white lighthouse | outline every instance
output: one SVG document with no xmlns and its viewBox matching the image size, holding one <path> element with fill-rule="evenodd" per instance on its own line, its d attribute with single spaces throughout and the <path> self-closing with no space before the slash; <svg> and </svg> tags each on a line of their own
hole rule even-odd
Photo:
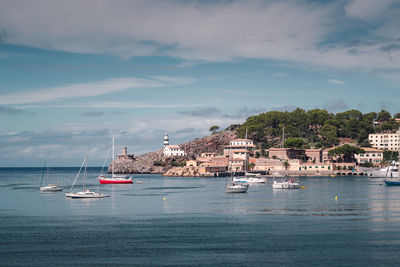
<svg viewBox="0 0 400 267">
<path fill-rule="evenodd" d="M 169 138 L 168 133 L 165 133 L 164 140 L 164 148 L 168 146 L 169 144 Z"/>
</svg>

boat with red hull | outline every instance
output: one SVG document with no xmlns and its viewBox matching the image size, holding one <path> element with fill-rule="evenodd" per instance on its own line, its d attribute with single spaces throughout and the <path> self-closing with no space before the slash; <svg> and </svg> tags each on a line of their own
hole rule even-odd
<svg viewBox="0 0 400 267">
<path fill-rule="evenodd" d="M 110 177 L 108 178 L 104 176 L 99 176 L 98 179 L 100 182 L 100 184 L 132 184 L 133 182 L 132 177 L 126 178 L 128 177 Z"/>
<path fill-rule="evenodd" d="M 96 178 L 99 180 L 100 184 L 132 184 L 133 182 L 132 176 L 130 177 L 125 176 L 127 175 L 122 175 L 114 174 L 114 160 L 115 162 L 114 153 L 114 137 L 113 135 L 112 142 L 112 173 L 111 177 L 107 177 L 103 174 L 99 175 L 100 176 Z M 103 167 L 102 171 L 103 173 L 104 165 Z"/>
</svg>

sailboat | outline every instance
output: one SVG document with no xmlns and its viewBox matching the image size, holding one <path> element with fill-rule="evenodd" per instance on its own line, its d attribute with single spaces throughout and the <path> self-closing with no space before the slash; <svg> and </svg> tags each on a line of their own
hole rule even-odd
<svg viewBox="0 0 400 267">
<path fill-rule="evenodd" d="M 400 174 L 398 168 L 398 166 L 396 167 L 395 163 L 396 165 L 395 161 L 391 169 L 388 167 L 385 177 L 384 181 L 387 186 L 400 186 Z M 398 150 L 399 154 L 399 162 L 400 160 L 400 149 Z M 390 178 L 387 177 L 390 175 Z"/>
<path fill-rule="evenodd" d="M 231 181 L 228 185 L 228 183 L 226 178 L 226 192 L 229 193 L 246 193 L 249 187 L 249 184 L 246 182 L 241 182 L 243 181 L 237 182 L 236 182 L 234 177 L 233 176 L 233 169 L 231 165 Z"/>
<path fill-rule="evenodd" d="M 235 182 L 247 183 L 251 184 L 260 183 L 265 183 L 267 182 L 267 178 L 266 177 L 262 177 L 262 175 L 258 173 L 251 173 L 247 172 L 247 144 L 246 147 L 246 153 L 245 170 L 245 176 L 243 177 L 234 177 L 233 180 Z M 247 141 L 247 128 L 246 130 L 246 134 L 245 138 Z"/>
<path fill-rule="evenodd" d="M 40 184 L 40 191 L 43 192 L 56 192 L 61 191 L 64 189 L 55 184 L 52 184 L 48 183 L 49 181 L 49 173 L 48 158 L 48 154 L 45 159 L 45 167 L 44 167 L 42 176 Z M 43 186 L 42 187 L 43 180 L 45 176 L 46 178 L 46 180 L 48 184 L 49 185 Z"/>
<path fill-rule="evenodd" d="M 298 181 L 294 178 L 286 178 L 284 181 L 282 176 L 282 181 L 280 182 L 276 182 L 278 181 L 274 180 L 272 185 L 273 189 L 299 189 L 300 187 L 300 185 Z M 282 164 L 283 162 L 283 152 L 284 134 L 284 128 L 283 126 L 282 142 L 281 146 L 282 154 Z"/>
<path fill-rule="evenodd" d="M 67 198 L 79 199 L 88 198 L 100 198 L 109 197 L 109 195 L 104 194 L 97 192 L 92 191 L 88 189 L 85 189 L 85 180 L 87 173 L 87 164 L 88 156 L 86 156 L 74 180 L 69 192 L 65 194 Z M 82 170 L 83 168 L 84 170 L 83 179 L 82 181 L 83 191 L 77 192 L 72 192 L 74 186 Z"/>
<path fill-rule="evenodd" d="M 114 149 L 115 151 L 114 141 L 114 137 L 113 135 L 112 142 L 112 173 L 111 177 L 106 177 L 105 175 L 101 175 L 97 178 L 100 182 L 100 184 L 132 184 L 133 182 L 132 177 L 128 177 L 125 175 L 114 174 L 114 168 L 115 154 Z"/>
</svg>

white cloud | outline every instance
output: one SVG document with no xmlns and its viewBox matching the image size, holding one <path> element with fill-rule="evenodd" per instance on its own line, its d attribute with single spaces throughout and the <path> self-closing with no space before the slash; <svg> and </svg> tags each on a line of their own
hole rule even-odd
<svg viewBox="0 0 400 267">
<path fill-rule="evenodd" d="M 387 10 L 390 6 L 396 0 L 378 0 L 380 1 L 374 0 L 350 0 L 348 5 L 345 8 L 346 15 L 353 17 L 360 18 L 358 19 L 368 20 L 375 19 L 380 17 L 385 16 Z"/>
<path fill-rule="evenodd" d="M 166 0 L 162 1 L 136 1 L 120 0 L 116 5 L 114 1 L 103 0 L 83 1 L 74 0 L 68 1 L 40 0 L 42 1 L 23 1 L 1 2 L 0 7 L 0 23 L 7 37 L 4 41 L 11 44 L 24 45 L 78 53 L 105 54 L 128 58 L 135 56 L 158 55 L 166 55 L 190 60 L 223 61 L 244 58 L 270 59 L 344 69 L 370 70 L 378 68 L 399 69 L 400 51 L 388 53 L 379 49 L 391 43 L 399 33 L 400 21 L 397 17 L 398 9 L 388 9 L 393 0 L 355 0 L 344 6 L 347 16 L 338 16 L 343 8 L 342 4 L 335 3 L 331 4 L 301 1 L 227 1 L 207 2 Z M 348 17 L 376 18 L 377 16 L 386 17 L 381 27 L 369 31 L 371 36 L 363 36 L 377 41 L 373 44 L 359 44 L 350 48 L 329 43 L 329 47 L 320 46 L 330 34 L 338 30 Z M 359 53 L 348 53 L 351 48 Z M 378 38 L 383 35 L 388 38 Z"/>
<path fill-rule="evenodd" d="M 344 85 L 345 83 L 345 82 L 340 80 L 334 79 L 328 79 L 327 82 L 333 84 L 340 85 Z"/>
<path fill-rule="evenodd" d="M 189 78 L 179 78 L 173 77 L 169 79 L 166 77 L 162 77 L 162 79 L 157 79 L 121 78 L 116 78 L 103 81 L 73 84 L 64 86 L 55 87 L 47 89 L 37 90 L 25 92 L 21 92 L 12 94 L 6 94 L 0 95 L 0 104 L 6 105 L 7 104 L 21 104 L 43 102 L 59 99 L 68 98 L 74 98 L 94 96 L 107 94 L 132 88 L 149 88 L 169 86 L 187 84 L 195 81 Z"/>
</svg>

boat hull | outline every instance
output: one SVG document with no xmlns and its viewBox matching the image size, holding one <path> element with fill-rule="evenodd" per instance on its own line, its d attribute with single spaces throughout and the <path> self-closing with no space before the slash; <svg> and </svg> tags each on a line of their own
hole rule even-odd
<svg viewBox="0 0 400 267">
<path fill-rule="evenodd" d="M 92 198 L 102 198 L 109 197 L 109 195 L 99 193 L 95 193 L 93 192 L 90 194 L 89 194 L 85 192 L 79 192 L 77 193 L 66 193 L 66 197 L 69 198 L 75 199 Z"/>
<path fill-rule="evenodd" d="M 385 184 L 388 186 L 400 186 L 400 180 L 394 181 L 388 180 L 384 180 Z"/>
<path fill-rule="evenodd" d="M 300 184 L 295 182 L 291 183 L 293 182 L 274 182 L 273 185 L 273 189 L 298 189 L 300 188 Z"/>
<path fill-rule="evenodd" d="M 133 182 L 133 180 L 131 179 L 100 179 L 100 184 L 132 184 Z"/>
</svg>

